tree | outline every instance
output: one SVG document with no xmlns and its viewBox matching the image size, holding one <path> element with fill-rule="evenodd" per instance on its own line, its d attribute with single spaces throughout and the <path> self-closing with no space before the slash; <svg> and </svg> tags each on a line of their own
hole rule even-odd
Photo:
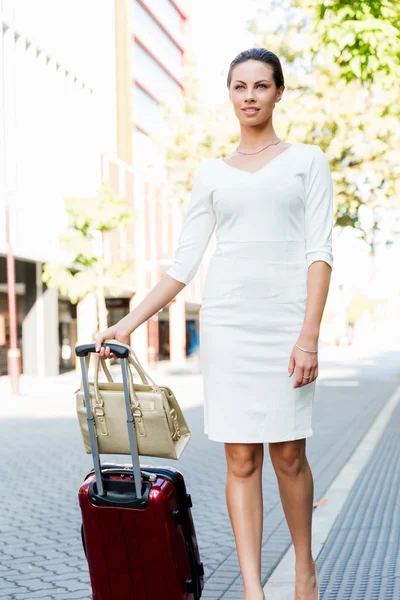
<svg viewBox="0 0 400 600">
<path fill-rule="evenodd" d="M 355 57 L 346 61 L 346 41 L 339 36 L 340 21 L 343 17 L 342 7 L 337 13 L 336 44 L 343 48 L 342 61 L 336 59 L 327 36 L 333 35 L 327 24 L 321 25 L 321 19 L 327 18 L 328 10 L 316 9 L 316 4 L 306 0 L 297 0 L 278 4 L 271 0 L 249 25 L 256 38 L 256 45 L 272 50 L 282 59 L 285 76 L 286 90 L 282 102 L 277 106 L 276 121 L 281 137 L 301 142 L 317 144 L 326 152 L 331 166 L 335 189 L 335 220 L 339 227 L 354 227 L 359 236 L 367 242 L 373 252 L 375 232 L 379 225 L 380 207 L 398 208 L 400 150 L 398 120 L 398 88 L 383 89 L 378 78 L 373 82 L 368 75 L 372 62 L 372 48 L 369 66 L 361 78 Z M 360 216 L 363 211 L 371 214 L 371 224 L 366 228 Z M 333 5 L 349 3 L 332 0 L 329 5 L 331 11 Z"/>
<path fill-rule="evenodd" d="M 398 124 L 399 96 L 397 71 L 390 71 L 389 64 L 394 68 L 397 62 L 389 5 L 382 0 L 353 3 L 337 0 L 316 3 L 309 0 L 265 0 L 257 15 L 248 25 L 255 38 L 255 45 L 277 52 L 283 63 L 286 89 L 282 102 L 276 106 L 275 121 L 279 134 L 283 139 L 320 145 L 330 161 L 335 190 L 335 223 L 339 228 L 350 227 L 369 245 L 372 252 L 380 226 L 382 209 L 393 209 L 394 216 L 399 207 L 400 177 L 400 138 Z M 212 108 L 203 106 L 198 99 L 198 87 L 192 76 L 192 64 L 188 60 L 183 107 L 177 103 L 166 113 L 171 125 L 171 136 L 167 143 L 170 180 L 181 202 L 186 202 L 192 185 L 195 169 L 201 160 L 209 156 L 226 156 L 238 144 L 240 135 L 230 102 Z M 390 31 L 392 52 L 381 60 L 382 68 L 379 76 L 375 72 L 374 53 L 379 44 L 381 30 Z M 357 40 L 352 43 L 348 31 L 352 28 L 357 31 Z M 370 50 L 365 48 L 366 39 L 370 39 Z M 368 19 L 368 14 L 374 14 L 375 22 Z M 381 85 L 385 76 L 387 85 Z M 358 61 L 364 66 L 357 68 Z M 390 84 L 395 77 L 396 85 Z M 361 56 L 356 58 L 357 49 Z"/>
<path fill-rule="evenodd" d="M 218 156 L 226 154 L 228 146 L 237 140 L 237 134 L 231 134 L 235 127 L 235 120 L 227 104 L 222 105 L 208 106 L 200 102 L 198 96 L 198 81 L 193 74 L 194 59 L 186 52 L 183 77 L 184 91 L 176 101 L 163 105 L 164 115 L 169 124 L 168 135 L 161 140 L 166 149 L 166 159 L 168 171 L 168 177 L 175 195 L 181 204 L 187 202 L 197 169 L 202 160 L 211 156 Z M 161 139 L 154 139 L 154 143 L 159 143 Z"/>
<path fill-rule="evenodd" d="M 300 4 L 312 10 L 314 14 L 315 31 L 317 44 L 314 48 L 315 53 L 322 44 L 327 53 L 338 65 L 340 69 L 340 75 L 348 82 L 356 80 L 364 84 L 378 84 L 388 90 L 396 88 L 399 94 L 400 58 L 400 4 L 391 0 L 326 0 L 317 2 L 309 0 L 300 0 Z"/>
<path fill-rule="evenodd" d="M 75 304 L 89 293 L 95 293 L 97 300 L 99 328 L 106 329 L 107 324 L 104 293 L 106 288 L 116 294 L 131 284 L 132 270 L 130 263 L 126 262 L 107 264 L 104 259 L 102 251 L 102 239 L 103 235 L 116 229 L 125 226 L 133 221 L 135 215 L 126 200 L 116 195 L 112 189 L 106 182 L 102 181 L 101 188 L 97 196 L 93 198 L 65 198 L 65 205 L 68 218 L 67 230 L 60 236 L 60 244 L 66 251 L 69 258 L 68 265 L 48 262 L 44 264 L 42 279 L 48 286 L 56 287 Z"/>
</svg>

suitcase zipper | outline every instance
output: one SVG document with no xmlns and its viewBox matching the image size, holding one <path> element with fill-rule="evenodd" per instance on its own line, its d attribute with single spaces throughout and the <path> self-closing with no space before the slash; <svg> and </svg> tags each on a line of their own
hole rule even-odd
<svg viewBox="0 0 400 600">
<path fill-rule="evenodd" d="M 115 467 L 107 467 L 104 462 L 102 465 L 102 473 L 109 474 L 124 475 L 128 474 L 127 471 L 129 471 L 129 475 L 131 475 L 132 469 L 124 469 L 123 467 L 119 468 Z M 144 480 L 151 482 L 155 482 L 157 478 L 155 474 L 151 473 L 148 471 L 141 469 L 142 476 Z M 85 480 L 95 472 L 93 468 L 88 474 L 85 479 Z"/>
</svg>

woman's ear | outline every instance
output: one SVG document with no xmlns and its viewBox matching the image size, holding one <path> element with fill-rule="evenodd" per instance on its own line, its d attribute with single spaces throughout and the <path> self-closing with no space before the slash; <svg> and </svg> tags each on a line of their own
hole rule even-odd
<svg viewBox="0 0 400 600">
<path fill-rule="evenodd" d="M 283 93 L 286 87 L 282 86 L 278 89 L 277 94 L 276 101 L 274 102 L 279 102 L 281 100 Z"/>
</svg>

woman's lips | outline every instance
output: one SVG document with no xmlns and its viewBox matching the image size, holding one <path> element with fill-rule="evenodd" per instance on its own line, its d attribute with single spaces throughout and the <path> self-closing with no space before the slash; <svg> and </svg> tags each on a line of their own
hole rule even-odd
<svg viewBox="0 0 400 600">
<path fill-rule="evenodd" d="M 251 114 L 255 114 L 260 110 L 258 109 L 242 109 L 242 111 L 246 114 L 253 115 Z"/>
</svg>

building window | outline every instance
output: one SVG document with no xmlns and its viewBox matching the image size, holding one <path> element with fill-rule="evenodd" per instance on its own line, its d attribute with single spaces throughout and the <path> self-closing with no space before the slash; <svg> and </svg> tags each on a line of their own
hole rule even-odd
<svg viewBox="0 0 400 600">
<path fill-rule="evenodd" d="M 163 24 L 177 40 L 180 43 L 184 42 L 181 28 L 182 19 L 180 15 L 176 10 L 169 0 L 145 0 L 146 4 Z M 134 6 L 138 3 L 134 0 Z"/>
<path fill-rule="evenodd" d="M 166 127 L 166 122 L 163 116 L 161 107 L 141 89 L 136 84 L 133 88 L 133 94 L 132 99 L 134 108 L 135 120 L 137 124 L 150 133 L 157 131 L 159 132 Z"/>
<path fill-rule="evenodd" d="M 134 71 L 136 78 L 140 82 L 161 101 L 167 103 L 172 100 L 177 96 L 181 97 L 181 88 L 139 45 L 134 43 L 132 47 Z"/>
<path fill-rule="evenodd" d="M 140 4 L 134 1 L 133 26 L 134 33 L 137 33 L 138 37 L 155 55 L 159 57 L 168 69 L 178 78 L 180 77 L 182 64 L 182 54 L 180 50 L 162 30 L 158 25 Z"/>
</svg>

